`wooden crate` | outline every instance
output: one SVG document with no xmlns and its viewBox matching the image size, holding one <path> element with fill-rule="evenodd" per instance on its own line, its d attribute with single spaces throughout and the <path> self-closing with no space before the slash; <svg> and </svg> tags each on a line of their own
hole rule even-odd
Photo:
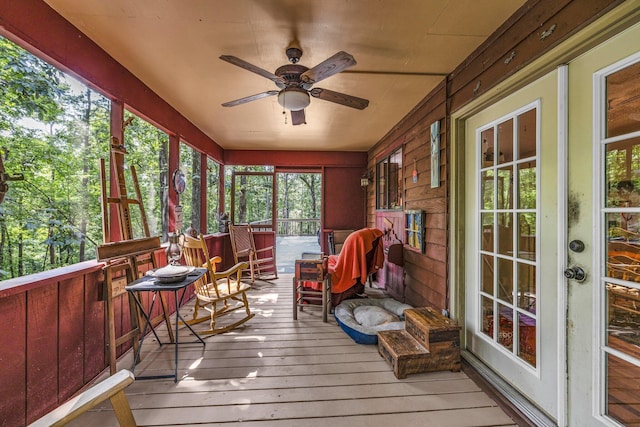
<svg viewBox="0 0 640 427">
<path fill-rule="evenodd" d="M 459 348 L 460 334 L 460 326 L 454 321 L 444 316 L 434 309 L 429 307 L 419 308 L 408 309 L 404 311 L 405 321 L 405 329 L 411 335 L 422 345 L 428 350 L 432 352 L 438 348 L 443 347 L 448 348 L 452 343 Z"/>
<path fill-rule="evenodd" d="M 456 323 L 431 308 L 405 309 L 405 330 L 397 331 L 384 331 L 378 332 L 378 350 L 381 356 L 390 363 L 397 378 L 402 379 L 411 374 L 445 370 L 460 371 L 460 328 Z"/>
<path fill-rule="evenodd" d="M 393 331 L 382 331 L 378 332 L 378 350 L 381 356 L 392 366 L 394 374 L 398 379 L 402 379 L 411 374 L 426 372 L 429 364 L 430 357 L 430 353 L 414 339 L 405 330 L 397 330 Z"/>
</svg>

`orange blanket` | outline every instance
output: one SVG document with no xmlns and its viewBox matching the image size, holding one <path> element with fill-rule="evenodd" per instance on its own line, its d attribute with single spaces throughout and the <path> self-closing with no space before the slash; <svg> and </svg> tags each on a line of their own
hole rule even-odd
<svg viewBox="0 0 640 427">
<path fill-rule="evenodd" d="M 356 231 L 349 235 L 345 241 L 341 251 L 339 255 L 329 255 L 328 269 L 331 276 L 331 293 L 341 293 L 347 290 L 357 283 L 358 279 L 364 284 L 369 273 L 373 272 L 383 267 L 384 259 L 383 245 L 377 243 L 371 266 L 367 266 L 366 258 L 366 254 L 373 249 L 373 242 L 384 234 L 381 230 L 374 228 L 366 228 Z"/>
</svg>

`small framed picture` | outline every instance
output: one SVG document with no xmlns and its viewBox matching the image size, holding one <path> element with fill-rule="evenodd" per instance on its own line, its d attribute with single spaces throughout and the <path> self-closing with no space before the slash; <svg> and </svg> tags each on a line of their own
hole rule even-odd
<svg viewBox="0 0 640 427">
<path fill-rule="evenodd" d="M 412 248 L 424 254 L 426 247 L 425 233 L 426 229 L 425 221 L 426 219 L 426 213 L 421 210 L 405 210 L 406 222 L 406 227 L 405 231 L 406 235 L 406 244 Z"/>
</svg>

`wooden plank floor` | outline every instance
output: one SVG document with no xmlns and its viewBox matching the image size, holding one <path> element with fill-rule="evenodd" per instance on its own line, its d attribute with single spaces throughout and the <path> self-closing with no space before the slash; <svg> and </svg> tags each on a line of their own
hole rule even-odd
<svg viewBox="0 0 640 427">
<path fill-rule="evenodd" d="M 282 275 L 280 279 L 270 283 L 258 281 L 249 294 L 251 307 L 256 316 L 243 326 L 229 333 L 205 338 L 206 348 L 200 344 L 181 344 L 179 358 L 179 383 L 168 380 L 138 380 L 125 390 L 139 426 L 226 426 L 240 423 L 244 426 L 319 426 L 510 426 L 517 425 L 463 372 L 440 372 L 412 375 L 403 380 L 396 379 L 389 365 L 378 355 L 377 347 L 355 344 L 339 327 L 331 315 L 329 323 L 322 323 L 320 310 L 308 309 L 298 315 L 297 322 L 292 319 L 292 275 Z M 159 347 L 151 334 L 143 344 L 143 361 L 135 368 L 136 375 L 172 373 L 174 348 L 171 344 Z M 110 407 L 107 403 L 83 415 L 72 426 L 118 426 Z M 189 341 L 194 338 L 182 327 L 180 340 Z M 180 310 L 185 318 L 190 318 L 192 303 Z M 127 356 L 120 363 L 121 368 L 130 368 L 131 357 Z M 166 336 L 166 328 L 157 328 L 162 340 Z"/>
</svg>

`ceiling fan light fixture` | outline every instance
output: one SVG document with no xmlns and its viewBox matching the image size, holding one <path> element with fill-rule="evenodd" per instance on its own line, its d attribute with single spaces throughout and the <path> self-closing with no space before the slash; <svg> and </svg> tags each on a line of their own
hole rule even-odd
<svg viewBox="0 0 640 427">
<path fill-rule="evenodd" d="M 286 88 L 280 91 L 278 95 L 278 103 L 285 109 L 293 111 L 297 111 L 305 109 L 310 103 L 310 97 L 307 91 L 303 89 L 295 87 L 289 87 L 291 88 Z"/>
</svg>

